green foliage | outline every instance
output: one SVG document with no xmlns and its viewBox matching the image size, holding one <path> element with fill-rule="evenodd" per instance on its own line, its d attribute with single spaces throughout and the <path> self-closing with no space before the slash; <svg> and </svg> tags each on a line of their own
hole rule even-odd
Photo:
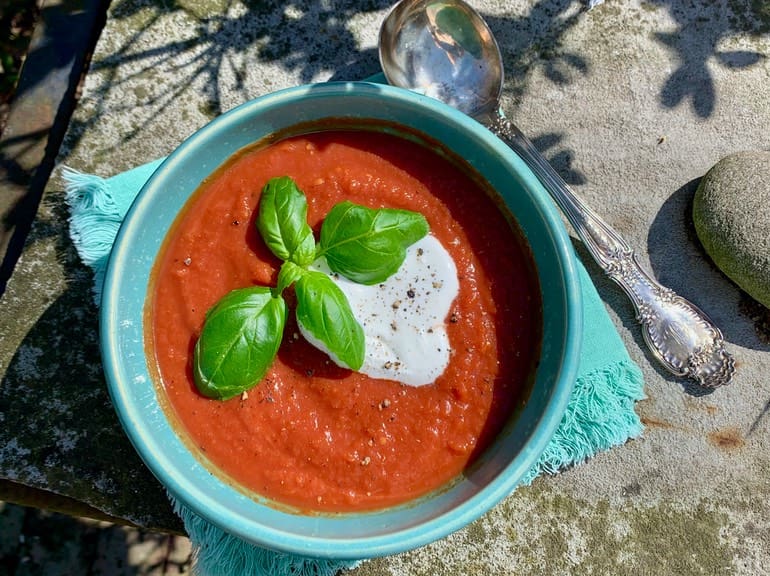
<svg viewBox="0 0 770 576">
<path fill-rule="evenodd" d="M 21 69 L 39 11 L 37 4 L 34 0 L 4 0 L 0 5 L 0 104 L 7 102 L 11 99 L 20 75 Z"/>
</svg>

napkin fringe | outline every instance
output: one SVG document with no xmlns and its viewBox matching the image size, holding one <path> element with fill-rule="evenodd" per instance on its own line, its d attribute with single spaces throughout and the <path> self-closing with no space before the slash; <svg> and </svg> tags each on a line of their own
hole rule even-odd
<svg viewBox="0 0 770 576">
<path fill-rule="evenodd" d="M 70 210 L 69 231 L 81 260 L 93 270 L 94 278 L 92 289 L 96 304 L 100 304 L 103 281 L 110 252 L 124 215 L 116 203 L 110 186 L 106 179 L 96 175 L 86 174 L 67 167 L 62 167 L 62 176 L 65 182 L 65 200 Z"/>
<path fill-rule="evenodd" d="M 280 575 L 303 576 L 334 576 L 342 570 L 354 568 L 361 561 L 338 561 L 305 557 L 256 547 L 204 520 L 169 494 L 169 498 L 175 512 L 182 520 L 192 545 L 192 574 L 209 576 L 228 576 L 235 574 L 242 576 L 271 576 Z"/>
<path fill-rule="evenodd" d="M 643 374 L 637 365 L 630 361 L 622 361 L 579 377 L 570 402 L 559 426 L 550 443 L 536 464 L 525 477 L 521 484 L 528 485 L 541 473 L 553 475 L 586 461 L 597 453 L 625 443 L 630 439 L 640 436 L 643 430 L 643 424 L 634 410 L 634 403 L 645 398 Z"/>
</svg>

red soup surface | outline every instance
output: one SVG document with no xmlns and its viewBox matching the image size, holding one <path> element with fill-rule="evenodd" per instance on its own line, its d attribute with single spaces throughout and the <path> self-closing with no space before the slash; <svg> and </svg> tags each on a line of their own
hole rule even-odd
<svg viewBox="0 0 770 576">
<path fill-rule="evenodd" d="M 304 510 L 341 511 L 377 509 L 406 502 L 452 482 L 492 442 L 513 412 L 526 400 L 540 349 L 541 305 L 533 261 L 526 242 L 469 170 L 411 139 L 371 131 L 331 130 L 295 137 L 241 151 L 203 183 L 173 227 L 155 265 L 153 295 L 149 301 L 151 353 L 172 414 L 208 465 L 237 485 L 279 503 Z M 368 206 L 406 209 L 421 212 L 456 264 L 460 288 L 446 320 L 452 351 L 447 369 L 434 383 L 419 388 L 377 379 L 339 367 L 300 336 L 293 317 L 291 295 L 285 292 L 291 311 L 278 357 L 261 383 L 244 394 L 224 402 L 203 397 L 196 391 L 191 370 L 192 351 L 207 310 L 230 290 L 255 284 L 275 286 L 280 263 L 263 244 L 254 222 L 262 188 L 271 177 L 290 175 L 307 196 L 309 221 L 317 235 L 322 220 L 335 203 L 346 200 Z"/>
</svg>

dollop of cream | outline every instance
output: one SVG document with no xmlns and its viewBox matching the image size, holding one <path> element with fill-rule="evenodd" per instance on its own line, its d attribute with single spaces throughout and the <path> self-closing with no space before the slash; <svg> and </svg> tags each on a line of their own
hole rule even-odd
<svg viewBox="0 0 770 576">
<path fill-rule="evenodd" d="M 455 264 L 451 256 L 434 236 L 428 235 L 407 249 L 406 257 L 400 269 L 383 283 L 370 286 L 359 284 L 331 272 L 324 259 L 319 259 L 310 267 L 329 275 L 346 295 L 355 317 L 362 326 L 365 336 L 365 357 L 363 365 L 359 371 L 371 377 L 398 381 L 411 386 L 421 386 L 433 383 L 445 370 L 450 360 L 451 351 L 446 325 L 451 306 L 459 291 L 459 283 Z M 327 353 L 339 365 L 345 366 L 300 324 L 300 331 L 310 343 Z"/>
</svg>

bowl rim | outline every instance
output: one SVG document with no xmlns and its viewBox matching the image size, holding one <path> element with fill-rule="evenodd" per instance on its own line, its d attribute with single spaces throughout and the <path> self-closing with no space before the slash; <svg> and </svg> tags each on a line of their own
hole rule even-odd
<svg viewBox="0 0 770 576">
<path fill-rule="evenodd" d="M 214 119 L 191 135 L 164 160 L 144 185 L 129 209 L 117 234 L 105 273 L 100 312 L 100 343 L 105 374 L 111 399 L 126 434 L 143 461 L 171 495 L 199 516 L 222 529 L 253 544 L 303 556 L 341 560 L 366 558 L 398 553 L 424 545 L 450 534 L 476 519 L 512 492 L 547 447 L 567 407 L 576 377 L 581 343 L 582 309 L 577 264 L 571 242 L 559 214 L 534 174 L 502 141 L 473 119 L 434 99 L 406 90 L 372 82 L 326 82 L 282 89 L 251 100 Z M 156 387 L 146 368 L 144 373 L 128 374 L 122 352 L 121 319 L 116 312 L 124 295 L 122 289 L 128 264 L 126 257 L 132 239 L 138 232 L 136 220 L 187 152 L 214 134 L 265 108 L 308 96 L 311 91 L 317 95 L 373 95 L 432 110 L 481 139 L 486 146 L 512 163 L 526 185 L 533 190 L 538 207 L 549 226 L 563 273 L 564 300 L 568 302 L 562 360 L 552 397 L 534 427 L 538 432 L 525 445 L 519 457 L 513 459 L 491 483 L 455 508 L 431 518 L 427 523 L 408 526 L 400 530 L 358 538 L 328 538 L 321 535 L 294 534 L 262 524 L 256 526 L 242 519 L 233 520 L 231 512 L 219 503 L 215 492 L 234 489 L 215 476 L 216 489 L 204 491 L 181 475 L 175 475 L 157 440 L 142 428 L 145 419 L 166 419 L 156 397 L 132 398 L 131 385 Z M 375 516 L 383 512 L 373 511 L 352 516 Z"/>
</svg>

